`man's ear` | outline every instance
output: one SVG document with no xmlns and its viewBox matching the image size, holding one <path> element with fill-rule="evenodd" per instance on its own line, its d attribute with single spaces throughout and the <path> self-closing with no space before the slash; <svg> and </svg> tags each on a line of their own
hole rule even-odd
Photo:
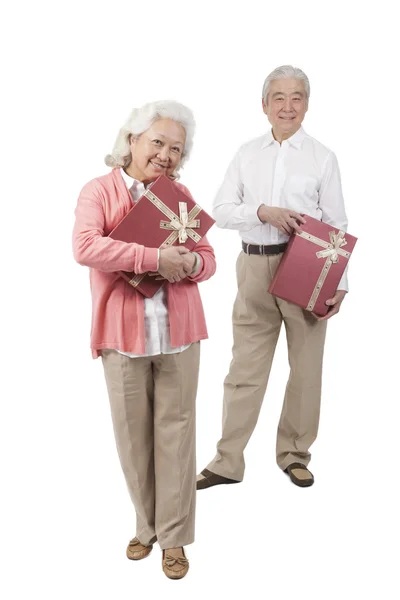
<svg viewBox="0 0 400 600">
<path fill-rule="evenodd" d="M 267 113 L 267 106 L 263 98 L 262 100 L 262 105 L 263 111 L 266 115 Z"/>
</svg>

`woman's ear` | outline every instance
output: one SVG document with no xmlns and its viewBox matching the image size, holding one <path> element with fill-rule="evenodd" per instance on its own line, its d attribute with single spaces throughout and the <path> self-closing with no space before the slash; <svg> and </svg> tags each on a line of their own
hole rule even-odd
<svg viewBox="0 0 400 600">
<path fill-rule="evenodd" d="M 129 145 L 131 146 L 133 145 L 139 140 L 140 136 L 138 135 L 130 134 L 129 137 Z"/>
</svg>

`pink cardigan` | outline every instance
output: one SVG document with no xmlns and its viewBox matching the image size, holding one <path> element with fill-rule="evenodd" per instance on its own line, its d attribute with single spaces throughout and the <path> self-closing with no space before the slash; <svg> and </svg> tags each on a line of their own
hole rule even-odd
<svg viewBox="0 0 400 600">
<path fill-rule="evenodd" d="M 129 353 L 141 354 L 145 353 L 144 298 L 115 272 L 121 270 L 138 273 L 157 270 L 158 249 L 145 247 L 141 245 L 113 240 L 107 237 L 132 206 L 132 201 L 119 169 L 113 169 L 110 173 L 89 182 L 81 191 L 75 212 L 76 219 L 73 234 L 73 255 L 78 264 L 90 267 L 90 280 L 92 299 L 91 347 L 93 359 L 99 357 L 102 349 L 116 349 Z M 215 273 L 216 267 L 214 251 L 204 236 L 195 248 L 202 258 L 202 266 L 196 275 L 174 284 L 164 283 L 169 313 L 171 346 L 177 347 L 208 338 L 203 308 L 197 283 L 208 279 Z M 191 195 L 185 186 L 176 183 L 184 192 Z"/>
</svg>

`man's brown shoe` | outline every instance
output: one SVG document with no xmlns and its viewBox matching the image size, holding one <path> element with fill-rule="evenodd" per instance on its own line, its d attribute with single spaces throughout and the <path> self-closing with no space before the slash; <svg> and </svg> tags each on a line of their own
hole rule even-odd
<svg viewBox="0 0 400 600">
<path fill-rule="evenodd" d="M 224 484 L 228 484 L 239 483 L 240 481 L 230 479 L 219 475 L 212 472 L 205 468 L 197 478 L 196 487 L 197 490 L 205 489 L 217 485 Z"/>
<path fill-rule="evenodd" d="M 184 577 L 187 573 L 189 569 L 189 562 L 186 557 L 183 548 L 175 548 L 171 549 L 167 549 L 162 551 L 162 567 L 165 574 L 168 578 L 173 579 L 180 579 Z"/>
<path fill-rule="evenodd" d="M 153 545 L 145 546 L 135 537 L 129 543 L 126 552 L 128 559 L 133 560 L 140 560 L 148 556 L 152 550 Z"/>
<path fill-rule="evenodd" d="M 287 467 L 284 472 L 288 474 L 292 482 L 296 485 L 300 487 L 308 487 L 314 484 L 314 479 L 313 475 L 307 468 L 304 464 L 298 463 L 293 463 Z"/>
</svg>

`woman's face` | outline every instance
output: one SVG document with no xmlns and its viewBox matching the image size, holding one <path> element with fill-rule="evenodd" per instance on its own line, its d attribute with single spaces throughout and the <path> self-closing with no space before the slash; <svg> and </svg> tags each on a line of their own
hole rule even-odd
<svg viewBox="0 0 400 600">
<path fill-rule="evenodd" d="M 129 175 L 138 180 L 147 183 L 154 181 L 158 176 L 162 174 L 170 176 L 179 164 L 181 160 L 186 137 L 186 132 L 182 125 L 171 119 L 159 119 L 153 123 L 151 127 L 135 139 L 131 138 L 130 146 L 132 161 L 126 170 Z"/>
</svg>

